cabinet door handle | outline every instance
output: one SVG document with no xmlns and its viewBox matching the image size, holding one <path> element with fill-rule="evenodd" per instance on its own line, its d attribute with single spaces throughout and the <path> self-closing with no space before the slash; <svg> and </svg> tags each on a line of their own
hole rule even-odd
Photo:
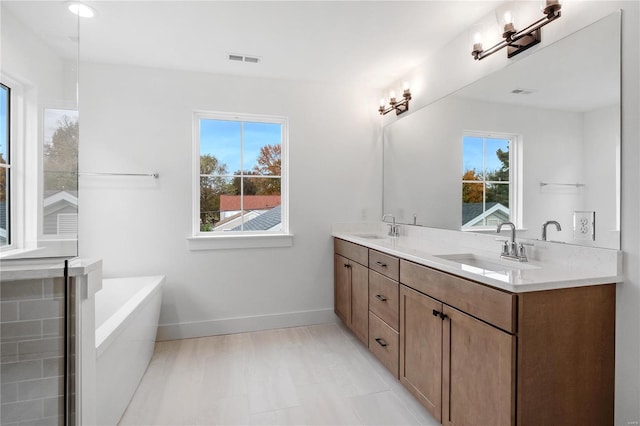
<svg viewBox="0 0 640 426">
<path fill-rule="evenodd" d="M 440 317 L 441 321 L 449 317 L 448 316 L 442 312 L 441 312 L 437 310 L 433 309 L 432 312 L 433 316 Z"/>
<path fill-rule="evenodd" d="M 387 266 L 388 265 L 380 261 L 376 261 L 376 265 L 380 266 L 381 267 L 386 268 Z"/>
<path fill-rule="evenodd" d="M 387 300 L 387 298 L 386 297 L 379 294 L 375 296 L 376 298 L 377 299 L 381 301 L 382 302 L 386 302 Z"/>
<path fill-rule="evenodd" d="M 389 345 L 383 340 L 385 339 L 380 338 L 376 338 L 375 340 L 380 346 L 385 347 Z"/>
<path fill-rule="evenodd" d="M 350 268 L 351 266 L 348 264 L 344 264 L 345 269 L 346 268 Z"/>
</svg>

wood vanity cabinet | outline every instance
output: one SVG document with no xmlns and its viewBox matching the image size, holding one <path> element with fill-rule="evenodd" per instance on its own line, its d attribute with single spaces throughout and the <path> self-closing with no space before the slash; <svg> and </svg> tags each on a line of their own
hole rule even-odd
<svg viewBox="0 0 640 426">
<path fill-rule="evenodd" d="M 369 316 L 368 299 L 368 248 L 342 240 L 334 239 L 334 309 L 336 314 L 364 344 L 368 345 Z"/>
<path fill-rule="evenodd" d="M 400 260 L 400 380 L 443 425 L 571 425 L 584 424 L 613 425 L 615 285 L 600 285 L 514 294 L 409 262 Z"/>
<path fill-rule="evenodd" d="M 335 238 L 335 312 L 350 329 L 429 411 L 444 425 L 515 425 L 519 426 L 562 425 L 613 425 L 614 415 L 615 284 L 597 285 L 517 293 L 513 293 L 424 266 Z"/>
<path fill-rule="evenodd" d="M 400 290 L 401 298 L 401 343 L 400 380 L 407 388 L 431 413 L 436 419 L 447 425 L 506 425 L 513 424 L 514 404 L 513 392 L 515 381 L 513 368 L 515 356 L 515 337 L 406 286 L 402 285 Z"/>
</svg>

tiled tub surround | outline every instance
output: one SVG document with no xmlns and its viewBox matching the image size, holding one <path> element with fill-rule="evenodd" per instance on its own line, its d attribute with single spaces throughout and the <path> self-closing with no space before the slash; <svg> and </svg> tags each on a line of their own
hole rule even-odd
<svg viewBox="0 0 640 426">
<path fill-rule="evenodd" d="M 445 230 L 407 225 L 401 225 L 400 237 L 387 237 L 388 224 L 376 222 L 364 223 L 339 223 L 333 225 L 332 236 L 358 244 L 417 263 L 515 293 L 622 282 L 622 251 L 616 250 L 578 246 L 551 242 L 526 240 L 534 245 L 525 247 L 529 261 L 521 265 L 513 260 L 513 270 L 502 271 L 483 270 L 479 268 L 471 268 L 436 256 L 471 253 L 486 259 L 495 259 L 507 264 L 512 261 L 500 260 L 501 244 L 496 238 L 505 239 L 509 237 L 509 232 L 504 231 L 500 234 L 486 234 Z"/>
<path fill-rule="evenodd" d="M 28 421 L 37 421 L 44 424 L 60 424 L 58 418 L 62 413 L 63 404 L 64 368 L 64 278 L 47 278 L 21 281 L 1 282 L 0 289 L 1 332 L 0 336 L 1 346 L 0 379 L 2 384 L 0 422 L 3 426 Z"/>
<path fill-rule="evenodd" d="M 4 261 L 0 263 L 1 278 L 0 285 L 0 380 L 1 384 L 0 405 L 0 425 L 50 424 L 62 424 L 64 385 L 64 328 L 65 314 L 63 261 L 58 259 L 50 261 Z M 70 355 L 82 374 L 73 376 L 73 387 L 76 391 L 76 407 L 86 406 L 86 417 L 78 410 L 76 424 L 92 419 L 93 403 L 90 398 L 84 402 L 83 391 L 90 390 L 95 379 L 95 373 L 83 374 L 95 368 L 95 349 L 93 338 L 81 338 L 94 328 L 93 313 L 93 295 L 101 285 L 101 262 L 75 260 L 70 263 L 69 274 L 78 297 L 74 304 L 74 312 L 71 336 L 75 343 L 74 353 Z M 73 333 L 73 329 L 82 330 L 77 336 Z M 82 355 L 89 355 L 81 359 Z"/>
</svg>

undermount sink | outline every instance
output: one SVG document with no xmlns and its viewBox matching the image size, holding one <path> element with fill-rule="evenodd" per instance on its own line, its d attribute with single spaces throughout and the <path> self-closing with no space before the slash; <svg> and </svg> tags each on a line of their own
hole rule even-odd
<svg viewBox="0 0 640 426">
<path fill-rule="evenodd" d="M 355 236 L 359 238 L 369 239 L 373 240 L 378 239 L 387 239 L 388 237 L 384 235 L 374 234 L 352 234 Z"/>
<path fill-rule="evenodd" d="M 481 256 L 471 253 L 462 253 L 460 254 L 452 254 L 434 255 L 434 257 L 468 266 L 485 270 L 498 272 L 501 271 L 511 271 L 527 269 L 538 269 L 538 267 L 525 262 L 519 262 L 501 259 L 497 257 L 494 259 Z"/>
</svg>

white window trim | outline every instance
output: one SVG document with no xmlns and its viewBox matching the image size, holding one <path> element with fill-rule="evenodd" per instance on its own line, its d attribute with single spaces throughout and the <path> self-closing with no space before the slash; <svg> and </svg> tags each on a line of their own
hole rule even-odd
<svg viewBox="0 0 640 426">
<path fill-rule="evenodd" d="M 524 229 L 523 226 L 523 166 L 522 143 L 522 135 L 512 133 L 492 132 L 472 130 L 465 130 L 462 134 L 463 138 L 467 136 L 485 138 L 506 139 L 511 141 L 509 161 L 510 166 L 509 189 L 510 207 L 509 205 L 510 217 L 510 221 L 514 223 L 516 229 L 520 230 Z M 460 229 L 464 232 L 480 232 L 494 230 L 496 229 L 492 227 L 484 227 L 480 228 L 470 228 Z"/>
<path fill-rule="evenodd" d="M 227 249 L 260 248 L 289 247 L 293 245 L 293 235 L 289 231 L 289 125 L 287 117 L 279 116 L 258 115 L 241 113 L 229 113 L 197 110 L 193 114 L 192 145 L 192 235 L 187 238 L 188 249 L 192 251 L 204 250 Z M 239 231 L 229 231 L 222 234 L 216 234 L 200 231 L 200 133 L 199 124 L 201 119 L 210 119 L 232 121 L 278 123 L 282 124 L 281 158 L 282 162 L 281 175 L 281 215 L 282 231 L 261 231 L 257 232 Z"/>
</svg>

